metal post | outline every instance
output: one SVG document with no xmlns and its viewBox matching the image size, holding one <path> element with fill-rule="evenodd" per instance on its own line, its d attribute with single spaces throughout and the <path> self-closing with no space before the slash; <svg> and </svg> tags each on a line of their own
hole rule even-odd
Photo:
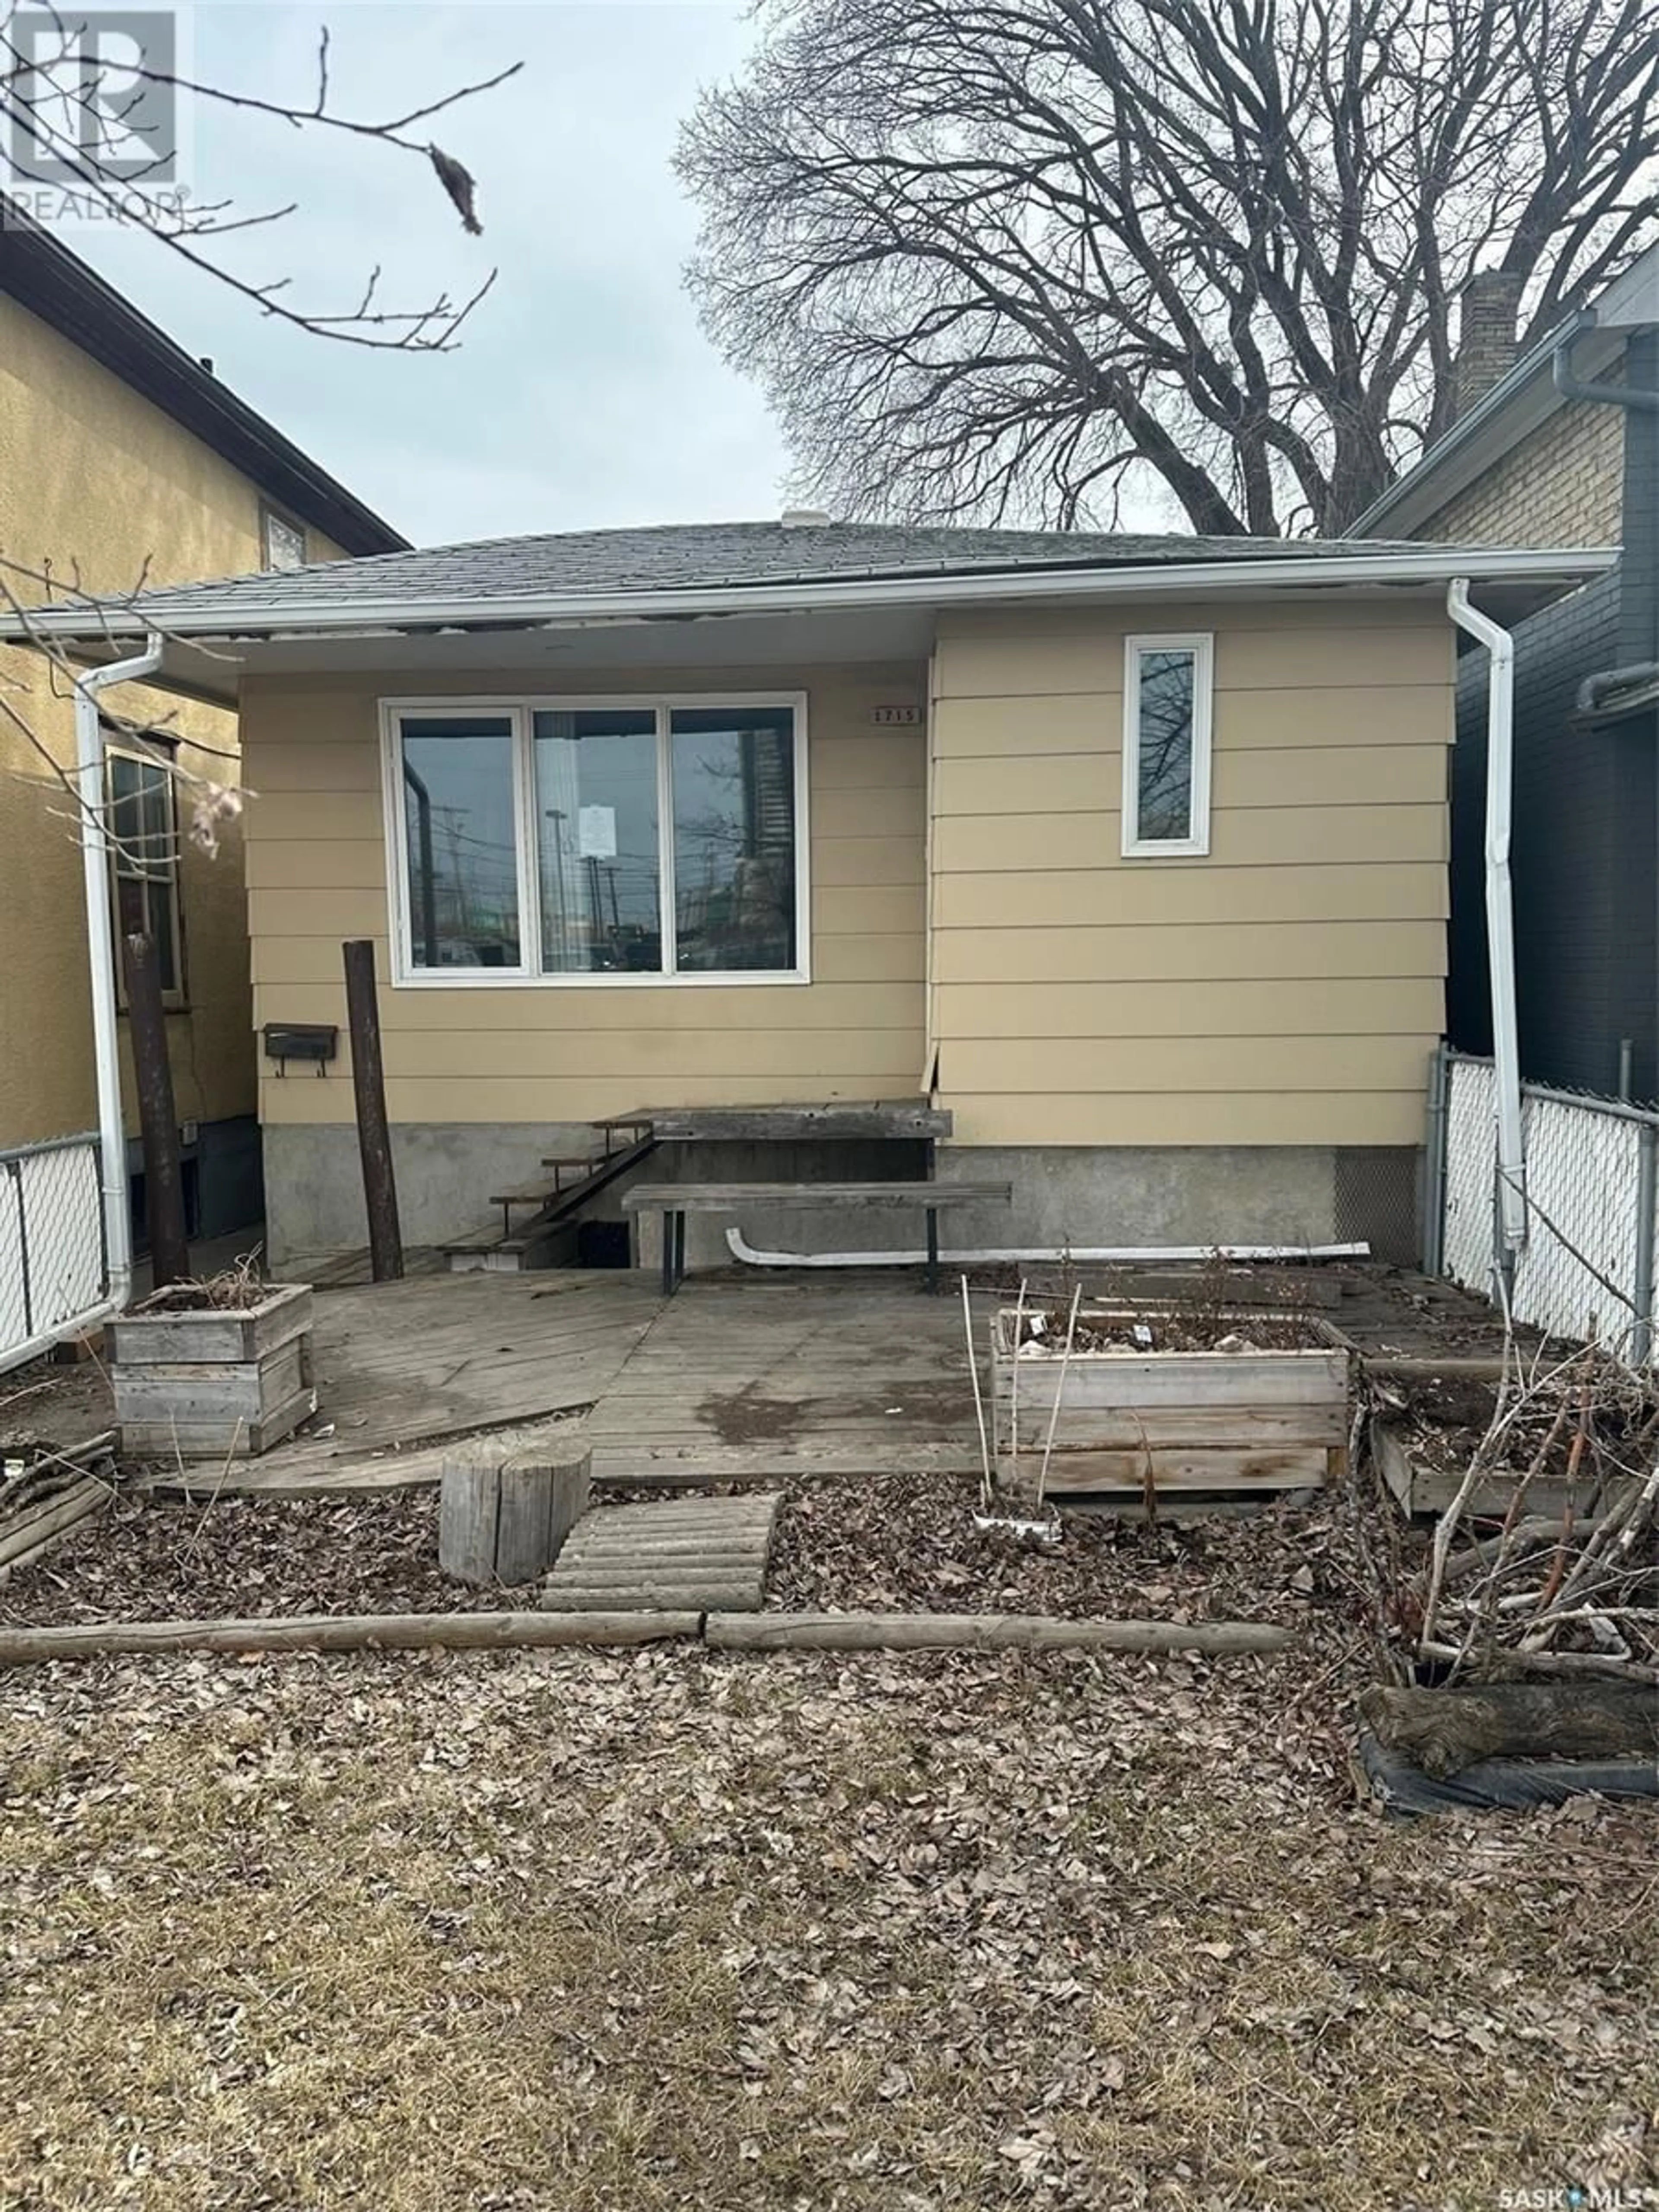
<svg viewBox="0 0 1659 2212">
<path fill-rule="evenodd" d="M 135 1085 L 138 1108 L 145 1179 L 146 1212 L 154 1285 L 158 1288 L 188 1279 L 190 1266 L 178 1128 L 159 966 L 153 942 L 147 934 L 132 934 L 123 937 L 124 969 Z"/>
<path fill-rule="evenodd" d="M 1638 1168 L 1633 1270 L 1633 1301 L 1635 1314 L 1632 1339 L 1632 1364 L 1639 1367 L 1647 1364 L 1652 1355 L 1655 1273 L 1656 1195 L 1659 1182 L 1655 1170 L 1659 1164 L 1659 1126 L 1647 1121 L 1638 1127 Z"/>
<path fill-rule="evenodd" d="M 401 1279 L 404 1271 L 385 1091 L 373 942 L 367 939 L 345 942 L 343 954 L 356 1109 L 367 1208 L 372 1277 L 376 1282 Z"/>
<path fill-rule="evenodd" d="M 1443 1273 L 1445 1200 L 1449 1128 L 1449 1097 L 1450 1054 L 1443 1042 L 1431 1054 L 1429 1071 L 1421 1237 L 1422 1265 L 1425 1274 L 1437 1278 Z"/>
</svg>

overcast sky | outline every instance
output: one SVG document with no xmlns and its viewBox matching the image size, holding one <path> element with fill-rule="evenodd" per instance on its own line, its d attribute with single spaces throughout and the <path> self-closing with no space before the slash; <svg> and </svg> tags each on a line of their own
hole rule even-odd
<svg viewBox="0 0 1659 2212">
<path fill-rule="evenodd" d="M 467 238 L 424 161 L 368 143 L 202 109 L 185 157 L 193 196 L 264 208 L 298 200 L 298 214 L 236 242 L 235 267 L 256 280 L 289 274 L 296 301 L 327 311 L 351 305 L 378 261 L 386 305 L 424 305 L 440 287 L 464 295 L 492 265 L 501 275 L 453 355 L 376 353 L 293 332 L 143 237 L 79 226 L 59 233 L 164 329 L 416 543 L 611 525 L 769 516 L 782 506 L 787 456 L 756 386 L 727 369 L 702 336 L 679 276 L 696 226 L 669 167 L 678 128 L 702 83 L 732 74 L 751 37 L 739 9 L 695 0 L 596 0 L 596 4 L 405 5 L 399 0 L 326 0 L 315 9 L 252 0 L 210 0 L 182 11 L 193 75 L 272 99 L 313 97 L 319 24 L 330 25 L 334 106 L 362 118 L 410 106 L 521 58 L 523 75 L 427 127 L 477 178 L 483 237 Z"/>
</svg>

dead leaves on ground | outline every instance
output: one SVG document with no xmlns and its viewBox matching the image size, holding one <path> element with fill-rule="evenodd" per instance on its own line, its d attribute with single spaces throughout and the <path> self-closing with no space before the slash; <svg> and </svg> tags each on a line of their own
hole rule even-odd
<svg viewBox="0 0 1659 2212">
<path fill-rule="evenodd" d="M 261 2204 L 479 2205 L 520 2212 L 664 2212 L 689 2203 L 854 2212 L 970 2207 L 1488 2206 L 1499 2187 L 1655 2176 L 1653 1820 L 1641 1809 L 1579 1805 L 1557 1814 L 1391 1827 L 1340 1798 L 1304 1711 L 1304 1660 L 1165 1666 L 1079 1659 L 842 1660 L 556 1654 L 489 1659 L 167 1662 L 16 1676 L 0 1735 L 0 2065 L 21 2094 L 0 2120 L 0 2206 L 198 2212 Z"/>
</svg>

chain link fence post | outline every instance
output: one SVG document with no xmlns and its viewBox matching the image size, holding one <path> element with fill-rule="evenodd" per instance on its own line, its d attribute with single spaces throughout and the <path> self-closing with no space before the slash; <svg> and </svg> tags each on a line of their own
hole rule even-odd
<svg viewBox="0 0 1659 2212">
<path fill-rule="evenodd" d="M 1655 1250 L 1656 1169 L 1659 1163 L 1659 1127 L 1649 1121 L 1639 1127 L 1632 1294 L 1634 1309 L 1631 1358 L 1632 1365 L 1645 1366 L 1652 1357 Z"/>
</svg>

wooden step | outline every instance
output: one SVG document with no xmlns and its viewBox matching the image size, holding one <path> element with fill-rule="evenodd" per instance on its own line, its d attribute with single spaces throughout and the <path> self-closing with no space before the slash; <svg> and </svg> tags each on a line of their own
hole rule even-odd
<svg viewBox="0 0 1659 2212">
<path fill-rule="evenodd" d="M 758 1611 L 763 1601 L 764 1578 L 781 1495 L 755 1496 L 593 1508 L 577 1522 L 544 1583 L 539 1606 L 550 1611 Z"/>
</svg>

